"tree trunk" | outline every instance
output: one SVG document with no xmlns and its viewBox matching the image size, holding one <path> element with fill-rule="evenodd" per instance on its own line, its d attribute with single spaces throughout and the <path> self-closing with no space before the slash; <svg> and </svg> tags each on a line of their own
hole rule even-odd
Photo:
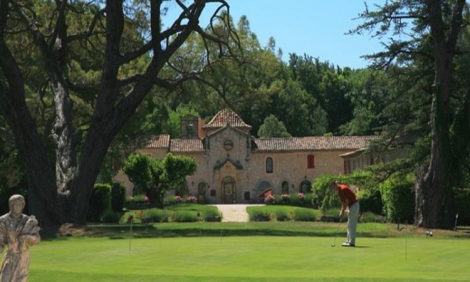
<svg viewBox="0 0 470 282">
<path fill-rule="evenodd" d="M 29 202 L 29 213 L 36 216 L 41 226 L 49 226 L 58 225 L 64 215 L 63 204 L 59 204 L 59 201 L 65 201 L 66 197 L 57 193 L 53 167 L 49 161 L 41 139 L 36 129 L 34 122 L 32 118 L 27 110 L 15 110 L 18 109 L 26 109 L 26 105 L 23 100 L 14 98 L 19 97 L 23 94 L 14 92 L 14 90 L 0 87 L 0 97 L 3 102 L 1 109 L 14 133 L 17 146 L 23 158 L 27 175 L 29 195 L 27 199 Z M 13 104 L 23 104 L 20 108 L 13 107 Z"/>
<path fill-rule="evenodd" d="M 434 125 L 432 130 L 431 153 L 430 163 L 426 165 L 422 172 L 416 172 L 416 198 L 415 203 L 416 207 L 415 216 L 415 225 L 427 228 L 452 228 L 452 220 L 455 215 L 455 210 L 453 203 L 453 196 L 449 170 L 450 166 L 449 161 L 450 150 L 449 141 L 449 133 L 450 125 L 447 120 L 448 116 L 438 114 L 437 103 L 437 94 L 432 104 L 432 124 Z"/>
<path fill-rule="evenodd" d="M 6 44 L 2 37 L 0 37 L 0 67 L 8 82 L 9 88 L 5 85 L 0 85 L 0 96 L 2 103 L 0 103 L 0 110 L 14 133 L 16 144 L 24 161 L 28 181 L 29 195 L 28 199 L 30 208 L 29 213 L 34 214 L 38 219 L 40 226 L 47 226 L 57 225 L 62 219 L 63 214 L 62 205 L 58 204 L 59 196 L 55 188 L 55 177 L 53 167 L 49 161 L 44 145 L 38 132 L 34 121 L 27 108 L 24 89 L 24 85 L 21 72 Z"/>
<path fill-rule="evenodd" d="M 466 0 L 458 0 L 454 5 L 450 30 L 446 30 L 446 26 L 443 21 L 441 0 L 428 0 L 427 4 L 433 44 L 435 71 L 433 90 L 433 98 L 431 112 L 431 155 L 429 163 L 422 172 L 416 173 L 416 200 L 415 225 L 427 228 L 451 228 L 455 212 L 453 197 L 451 173 L 452 165 L 450 161 L 452 153 L 451 146 L 451 139 L 452 111 L 450 107 L 450 99 L 452 68 L 452 63 L 459 31 L 461 27 L 462 11 Z"/>
</svg>

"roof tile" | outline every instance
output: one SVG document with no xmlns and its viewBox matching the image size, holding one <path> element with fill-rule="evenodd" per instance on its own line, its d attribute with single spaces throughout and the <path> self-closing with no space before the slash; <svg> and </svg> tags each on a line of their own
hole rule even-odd
<svg viewBox="0 0 470 282">
<path fill-rule="evenodd" d="M 378 138 L 375 136 L 311 136 L 307 137 L 270 138 L 253 139 L 257 147 L 256 151 L 304 151 L 327 150 L 355 150 L 368 147 L 370 142 Z M 203 141 L 198 139 L 171 139 L 167 133 L 151 138 L 148 142 L 147 148 L 169 148 L 170 152 L 204 152 Z"/>
<path fill-rule="evenodd" d="M 251 126 L 245 123 L 240 117 L 238 117 L 240 116 L 230 109 L 224 109 L 220 111 L 211 119 L 211 121 L 210 122 L 203 126 L 203 128 L 219 128 L 224 126 L 229 123 L 232 127 L 239 128 L 246 128 L 251 129 Z"/>
<path fill-rule="evenodd" d="M 170 152 L 199 152 L 204 151 L 203 144 L 202 140 L 196 139 L 172 139 L 171 142 L 170 148 Z"/>
<path fill-rule="evenodd" d="M 160 134 L 162 135 L 155 136 L 148 140 L 147 146 L 145 147 L 150 148 L 168 148 L 170 143 L 170 135 L 168 134 Z"/>
<path fill-rule="evenodd" d="M 257 146 L 257 151 L 281 151 L 304 150 L 353 150 L 366 147 L 368 146 L 370 141 L 377 138 L 374 136 L 311 136 L 307 137 L 300 137 L 278 138 L 268 138 L 256 139 L 254 140 Z"/>
</svg>

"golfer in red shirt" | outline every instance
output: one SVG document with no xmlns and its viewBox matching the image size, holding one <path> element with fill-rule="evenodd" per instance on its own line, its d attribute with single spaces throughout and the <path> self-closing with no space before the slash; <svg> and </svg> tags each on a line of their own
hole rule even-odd
<svg viewBox="0 0 470 282">
<path fill-rule="evenodd" d="M 349 186 L 344 184 L 340 184 L 333 180 L 330 183 L 330 187 L 337 192 L 340 198 L 341 202 L 341 207 L 339 216 L 341 218 L 346 210 L 347 209 L 349 210 L 348 217 L 347 240 L 342 246 L 349 247 L 355 247 L 356 235 L 357 224 L 359 215 L 359 202 L 357 197 L 353 190 Z"/>
</svg>

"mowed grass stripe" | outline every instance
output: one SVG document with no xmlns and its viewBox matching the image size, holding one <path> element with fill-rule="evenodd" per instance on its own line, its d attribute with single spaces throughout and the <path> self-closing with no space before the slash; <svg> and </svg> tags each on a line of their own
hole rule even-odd
<svg viewBox="0 0 470 282">
<path fill-rule="evenodd" d="M 337 238 L 336 247 L 331 247 L 332 237 L 302 237 L 244 236 L 238 237 L 147 238 L 143 239 L 132 239 L 129 252 L 129 239 L 113 240 L 102 238 L 83 238 L 55 241 L 46 241 L 31 249 L 30 281 L 63 281 L 66 276 L 68 281 L 245 281 L 333 281 L 378 281 L 468 281 L 470 274 L 468 263 L 469 241 L 465 239 L 411 238 L 359 238 L 357 248 L 344 248 L 339 245 L 344 238 Z"/>
</svg>

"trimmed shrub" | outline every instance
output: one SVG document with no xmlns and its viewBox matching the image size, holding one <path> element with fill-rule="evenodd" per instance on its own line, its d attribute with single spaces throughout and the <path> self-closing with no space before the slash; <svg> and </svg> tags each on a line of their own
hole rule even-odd
<svg viewBox="0 0 470 282">
<path fill-rule="evenodd" d="M 300 209 L 296 209 L 294 215 L 294 220 L 297 221 L 315 221 L 316 219 L 315 212 L 312 210 L 308 209 L 304 209 L 298 208 Z"/>
<path fill-rule="evenodd" d="M 107 211 L 111 210 L 111 195 L 110 197 L 111 190 L 111 186 L 108 184 L 96 184 L 93 189 L 92 195 L 91 195 L 89 204 L 89 208 L 87 216 L 87 220 L 93 222 L 100 222 L 102 216 Z"/>
<path fill-rule="evenodd" d="M 368 223 L 372 222 L 377 223 L 384 223 L 385 221 L 384 217 L 378 214 L 368 211 L 368 212 L 361 213 L 359 220 L 359 222 L 364 223 Z"/>
<path fill-rule="evenodd" d="M 323 222 L 340 222 L 340 220 L 339 216 L 333 216 L 323 215 L 320 217 L 320 221 Z"/>
<path fill-rule="evenodd" d="M 270 221 L 271 217 L 270 217 L 269 213 L 258 211 L 254 211 L 250 213 L 250 221 Z"/>
<path fill-rule="evenodd" d="M 102 222 L 105 223 L 119 223 L 122 215 L 122 212 L 117 212 L 110 210 L 109 210 L 105 212 L 104 213 L 102 217 Z"/>
<path fill-rule="evenodd" d="M 265 199 L 265 203 L 268 205 L 286 205 L 290 206 L 309 207 L 313 206 L 313 198 L 316 196 L 312 193 L 301 193 L 295 192 L 295 193 L 276 195 L 271 198 L 268 199 L 270 200 Z"/>
<path fill-rule="evenodd" d="M 382 200 L 384 204 L 384 208 L 386 215 L 387 220 L 395 222 L 405 222 L 412 223 L 414 219 L 415 197 L 414 187 L 414 183 L 412 177 L 402 178 L 396 177 L 388 180 L 383 183 L 380 188 L 382 193 Z"/>
<path fill-rule="evenodd" d="M 277 222 L 278 221 L 289 221 L 291 219 L 288 213 L 288 212 L 283 209 L 278 209 L 280 210 L 275 210 L 275 214 Z"/>
<path fill-rule="evenodd" d="M 220 222 L 222 221 L 222 217 L 220 216 L 206 216 L 204 219 L 205 222 Z"/>
<path fill-rule="evenodd" d="M 130 224 L 132 220 L 133 225 L 134 224 L 137 224 L 142 223 L 141 220 L 143 213 L 143 211 L 126 211 L 121 217 L 119 221 L 120 224 Z"/>
<path fill-rule="evenodd" d="M 301 202 L 301 206 L 308 207 L 313 207 L 314 205 L 314 199 L 316 196 L 315 194 L 311 193 L 306 193 L 304 196 L 303 200 Z"/>
<path fill-rule="evenodd" d="M 323 210 L 323 215 L 321 219 L 320 219 L 321 221 L 330 222 L 347 222 L 348 219 L 347 216 L 342 216 L 344 217 L 339 218 L 339 208 L 328 208 L 330 209 Z"/>
<path fill-rule="evenodd" d="M 302 206 L 304 204 L 305 200 L 305 194 L 303 193 L 291 193 L 290 196 L 290 205 L 295 206 Z"/>
<path fill-rule="evenodd" d="M 219 211 L 217 210 L 206 210 L 204 216 L 204 221 L 209 222 L 220 222 L 222 219 L 222 217 Z"/>
<path fill-rule="evenodd" d="M 457 225 L 464 225 L 469 226 L 470 224 L 470 210 L 468 206 L 470 202 L 470 188 L 454 188 L 455 196 L 456 211 L 458 215 Z"/>
<path fill-rule="evenodd" d="M 111 207 L 114 212 L 120 212 L 123 210 L 125 201 L 125 186 L 120 183 L 113 183 L 112 187 L 111 188 Z"/>
<path fill-rule="evenodd" d="M 169 205 L 172 205 L 179 204 L 183 203 L 183 199 L 179 196 L 170 196 L 163 201 Z"/>
<path fill-rule="evenodd" d="M 137 210 L 148 209 L 149 207 L 149 201 L 147 196 L 142 194 L 143 195 L 137 195 L 128 197 L 125 201 L 125 205 L 126 209 L 131 210 Z"/>
<path fill-rule="evenodd" d="M 141 222 L 144 223 L 151 223 L 168 222 L 169 218 L 169 212 L 164 210 L 154 208 L 143 211 L 141 218 Z"/>
<path fill-rule="evenodd" d="M 301 193 L 295 192 L 293 193 L 287 194 L 273 195 L 269 195 L 264 198 L 264 203 L 268 206 L 272 205 L 283 206 L 292 206 L 307 207 L 311 207 L 318 208 L 318 206 L 313 199 L 316 198 L 316 195 L 312 193 Z"/>
<path fill-rule="evenodd" d="M 172 219 L 173 222 L 197 222 L 199 219 L 196 213 L 195 212 L 187 211 L 177 211 L 174 215 Z"/>
</svg>

